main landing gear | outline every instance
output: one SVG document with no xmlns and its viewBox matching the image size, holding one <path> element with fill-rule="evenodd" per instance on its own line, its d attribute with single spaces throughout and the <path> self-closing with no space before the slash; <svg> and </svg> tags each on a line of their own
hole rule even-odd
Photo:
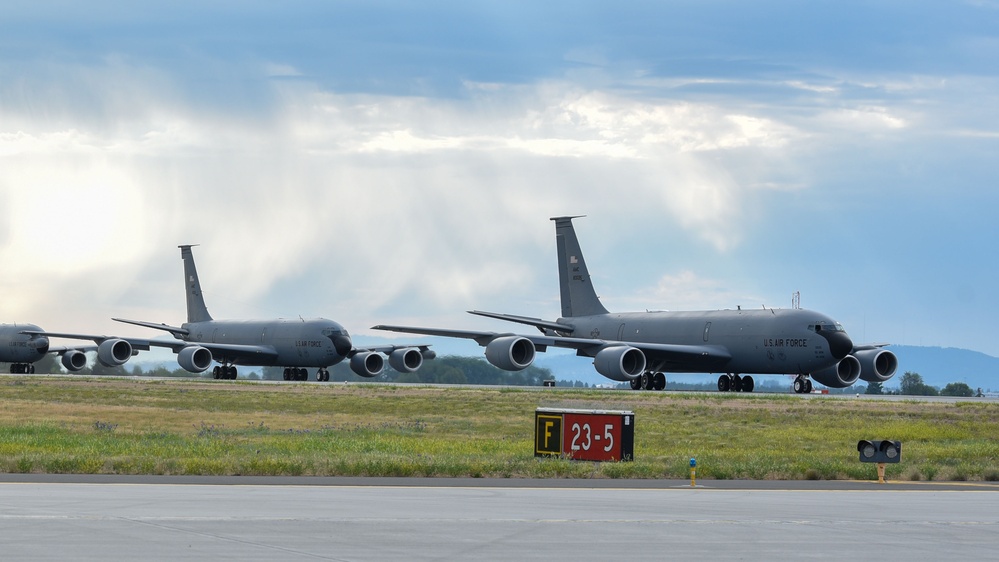
<svg viewBox="0 0 999 562">
<path fill-rule="evenodd" d="M 10 374 L 35 374 L 35 367 L 33 364 L 21 363 L 12 363 L 10 366 Z"/>
<path fill-rule="evenodd" d="M 303 368 L 285 368 L 283 372 L 283 379 L 286 381 L 305 381 L 309 380 L 309 374 L 307 369 Z M 326 382 L 330 380 L 330 372 L 325 368 L 320 367 L 317 371 L 316 378 L 317 382 Z"/>
<path fill-rule="evenodd" d="M 213 367 L 213 379 L 220 380 L 235 380 L 237 377 L 237 370 L 235 366 L 231 365 L 222 365 Z"/>
<path fill-rule="evenodd" d="M 798 375 L 794 380 L 792 386 L 794 392 L 798 394 L 804 394 L 811 393 L 813 389 L 811 380 L 803 375 Z"/>
<path fill-rule="evenodd" d="M 664 373 L 660 372 L 645 371 L 641 376 L 631 379 L 630 383 L 632 390 L 653 390 L 660 391 L 666 389 L 666 378 Z"/>
<path fill-rule="evenodd" d="M 753 378 L 750 376 L 742 376 L 730 373 L 730 374 L 721 375 L 718 380 L 717 387 L 720 392 L 753 392 L 755 385 Z"/>
</svg>

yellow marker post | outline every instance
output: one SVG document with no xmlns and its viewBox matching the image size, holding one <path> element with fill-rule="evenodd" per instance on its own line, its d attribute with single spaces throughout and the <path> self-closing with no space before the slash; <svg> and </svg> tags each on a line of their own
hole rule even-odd
<svg viewBox="0 0 999 562">
<path fill-rule="evenodd" d="M 885 463 L 878 463 L 877 466 L 878 476 L 878 480 L 880 484 L 885 484 L 885 470 L 886 468 Z"/>
<path fill-rule="evenodd" d="M 695 480 L 696 472 L 696 459 L 691 457 L 690 463 L 691 487 L 696 487 L 696 478 Z"/>
</svg>

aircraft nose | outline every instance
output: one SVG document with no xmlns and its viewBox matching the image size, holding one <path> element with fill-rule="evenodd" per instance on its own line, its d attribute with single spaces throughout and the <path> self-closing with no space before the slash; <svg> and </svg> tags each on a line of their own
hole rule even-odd
<svg viewBox="0 0 999 562">
<path fill-rule="evenodd" d="M 853 344 L 851 338 L 843 331 L 824 331 L 820 334 L 827 340 L 829 344 L 830 351 L 836 360 L 841 360 L 851 353 L 853 349 Z"/>
<path fill-rule="evenodd" d="M 349 336 L 344 335 L 331 336 L 330 338 L 336 351 L 340 356 L 345 357 L 349 354 L 353 347 Z"/>
</svg>

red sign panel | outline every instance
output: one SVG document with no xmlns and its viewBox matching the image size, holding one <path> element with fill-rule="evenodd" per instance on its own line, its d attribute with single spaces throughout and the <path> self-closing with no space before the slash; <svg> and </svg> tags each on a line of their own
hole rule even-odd
<svg viewBox="0 0 999 562">
<path fill-rule="evenodd" d="M 562 445 L 564 454 L 569 458 L 576 460 L 603 461 L 620 461 L 622 449 L 622 421 L 625 416 L 617 415 L 574 413 L 564 413 L 563 418 L 563 434 Z"/>
</svg>

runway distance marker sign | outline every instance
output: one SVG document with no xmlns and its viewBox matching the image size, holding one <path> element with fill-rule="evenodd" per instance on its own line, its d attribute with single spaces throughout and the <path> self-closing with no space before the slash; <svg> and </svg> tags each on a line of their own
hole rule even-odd
<svg viewBox="0 0 999 562">
<path fill-rule="evenodd" d="M 629 461 L 634 459 L 634 413 L 629 411 L 586 410 L 538 408 L 535 414 L 535 457 L 552 456 L 574 460 L 599 461 Z"/>
</svg>

